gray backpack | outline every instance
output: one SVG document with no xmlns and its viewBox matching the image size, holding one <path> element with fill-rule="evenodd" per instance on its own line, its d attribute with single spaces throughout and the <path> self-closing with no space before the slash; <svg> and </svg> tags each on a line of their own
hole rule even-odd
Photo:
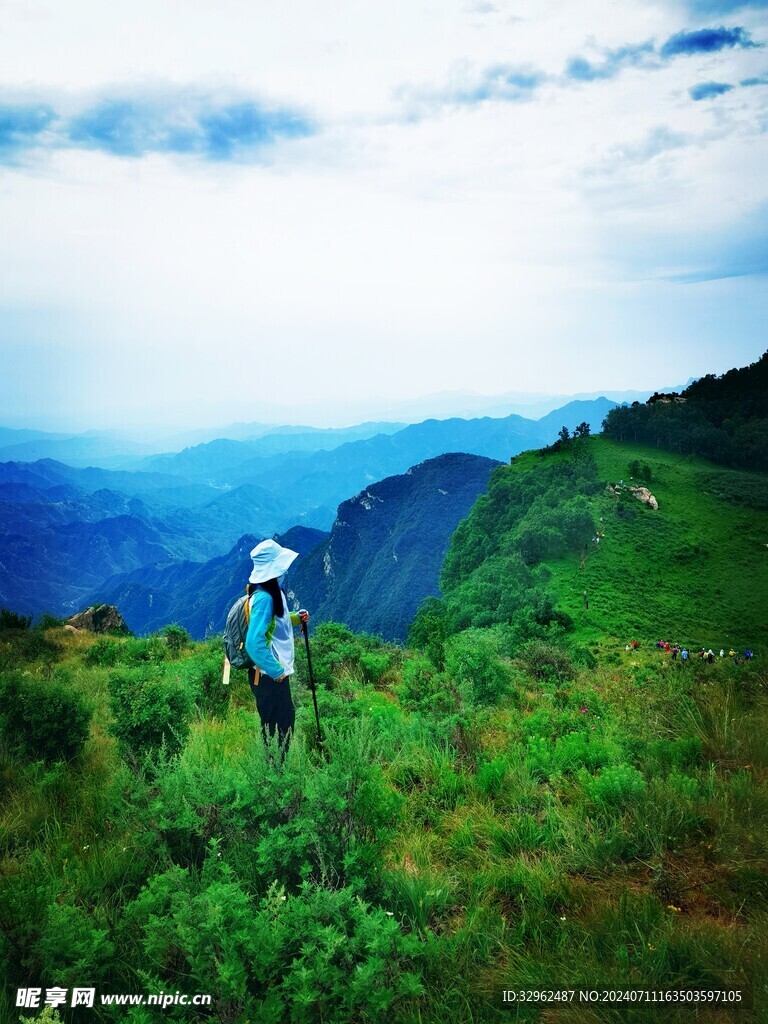
<svg viewBox="0 0 768 1024">
<path fill-rule="evenodd" d="M 250 619 L 250 598 L 247 594 L 236 601 L 228 613 L 223 638 L 226 656 L 232 668 L 250 668 L 255 664 L 248 654 L 245 645 L 245 641 Z"/>
</svg>

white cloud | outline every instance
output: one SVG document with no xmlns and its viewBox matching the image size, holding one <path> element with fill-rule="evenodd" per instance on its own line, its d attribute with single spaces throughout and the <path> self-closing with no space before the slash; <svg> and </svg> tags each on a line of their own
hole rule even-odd
<svg viewBox="0 0 768 1024">
<path fill-rule="evenodd" d="M 241 2 L 77 3 L 38 6 L 34 22 L 18 4 L 4 7 L 8 31 L 0 42 L 1 89 L 20 97 L 47 97 L 65 111 L 81 109 L 110 88 L 230 92 L 306 112 L 318 122 L 317 135 L 274 143 L 262 164 L 225 166 L 169 153 L 126 159 L 70 149 L 0 172 L 0 330 L 12 349 L 16 411 L 39 400 L 41 388 L 51 409 L 74 403 L 104 420 L 121 410 L 158 419 L 171 408 L 221 404 L 239 387 L 306 405 L 322 395 L 340 411 L 351 396 L 411 396 L 445 389 L 566 391 L 664 384 L 710 368 L 698 358 L 731 358 L 737 323 L 739 347 L 754 358 L 761 343 L 759 281 L 746 279 L 729 287 L 671 284 L 669 279 L 711 268 L 714 241 L 726 238 L 734 265 L 754 250 L 744 223 L 767 199 L 764 175 L 767 90 L 739 88 L 713 102 L 692 102 L 687 90 L 704 79 L 737 82 L 766 70 L 760 50 L 684 57 L 654 69 L 626 64 L 610 79 L 564 85 L 561 75 L 571 57 L 581 55 L 599 65 L 605 53 L 653 39 L 656 46 L 691 24 L 680 6 L 586 0 L 570 13 L 559 3 L 448 4 L 302 2 L 295 0 L 268 9 Z M 457 102 L 457 74 L 466 87 L 499 66 L 540 68 L 543 78 L 523 101 L 494 89 L 478 103 Z M 397 97 L 410 85 L 442 97 L 421 120 L 410 124 Z M 647 351 L 656 351 L 661 365 L 648 364 Z"/>
</svg>

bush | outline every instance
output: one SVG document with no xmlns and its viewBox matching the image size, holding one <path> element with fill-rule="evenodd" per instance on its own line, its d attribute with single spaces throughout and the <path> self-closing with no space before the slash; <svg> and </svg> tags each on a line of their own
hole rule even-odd
<svg viewBox="0 0 768 1024">
<path fill-rule="evenodd" d="M 166 750 L 172 754 L 179 750 L 186 737 L 195 696 L 178 675 L 142 667 L 117 671 L 111 674 L 108 682 L 110 709 L 115 720 L 109 730 L 119 741 L 124 752 L 134 761 L 164 743 Z"/>
<path fill-rule="evenodd" d="M 347 889 L 333 891 L 307 883 L 293 896 L 275 881 L 260 899 L 249 893 L 229 866 L 220 859 L 214 843 L 201 874 L 177 868 L 155 877 L 128 909 L 126 924 L 135 934 L 147 962 L 154 965 L 157 976 L 146 975 L 146 982 L 155 990 L 172 987 L 212 994 L 219 1020 L 249 1020 L 278 1024 L 283 1021 L 348 1020 L 383 1022 L 391 1019 L 397 1002 L 422 993 L 417 971 L 424 950 L 418 939 L 404 934 L 397 919 L 371 907 Z"/>
<path fill-rule="evenodd" d="M 598 777 L 583 776 L 582 782 L 589 801 L 597 807 L 622 807 L 643 796 L 646 789 L 646 780 L 638 770 L 627 764 L 621 764 L 605 768 Z"/>
<path fill-rule="evenodd" d="M 444 667 L 443 644 L 451 634 L 450 618 L 444 602 L 434 597 L 428 597 L 421 604 L 408 633 L 408 647 L 424 651 L 441 671 Z"/>
<path fill-rule="evenodd" d="M 123 644 L 116 640 L 102 635 L 93 643 L 86 652 L 84 658 L 85 664 L 90 666 L 109 667 L 115 666 L 121 658 Z"/>
<path fill-rule="evenodd" d="M 44 631 L 45 630 L 53 628 L 61 628 L 64 624 L 64 620 L 49 613 L 44 613 L 37 624 L 37 628 Z"/>
<path fill-rule="evenodd" d="M 334 622 L 326 622 L 317 627 L 313 634 L 311 645 L 312 664 L 317 686 L 331 689 L 336 685 L 338 678 L 345 670 L 355 672 L 361 669 L 361 659 L 364 655 L 372 653 L 382 654 L 386 649 L 384 643 L 377 638 L 354 633 L 345 626 Z"/>
<path fill-rule="evenodd" d="M 168 650 L 173 657 L 178 657 L 183 649 L 191 643 L 191 637 L 187 630 L 183 627 L 175 623 L 165 626 L 161 634 L 165 639 Z"/>
<path fill-rule="evenodd" d="M 489 705 L 494 704 L 509 690 L 511 682 L 510 668 L 499 659 L 499 639 L 487 630 L 474 628 L 466 630 L 450 639 L 445 646 L 445 661 L 447 673 L 456 680 L 466 685 L 472 698 L 476 703 Z"/>
<path fill-rule="evenodd" d="M 561 681 L 573 679 L 575 673 L 572 662 L 567 651 L 555 644 L 542 640 L 530 640 L 522 646 L 519 656 L 530 675 L 539 681 Z"/>
<path fill-rule="evenodd" d="M 145 638 L 130 638 L 125 642 L 120 660 L 130 664 L 157 663 L 166 660 L 169 648 L 164 639 L 156 635 Z"/>
<path fill-rule="evenodd" d="M 222 684 L 223 656 L 223 649 L 218 641 L 207 645 L 202 652 L 191 658 L 186 659 L 176 667 L 176 675 L 192 692 L 200 714 L 221 717 L 226 713 L 230 699 L 230 693 L 235 687 L 236 679 L 245 677 L 233 675 L 231 685 L 227 686 Z"/>
<path fill-rule="evenodd" d="M 397 688 L 397 694 L 401 706 L 407 710 L 442 715 L 450 714 L 456 711 L 461 703 L 461 699 L 453 682 L 445 674 L 438 671 L 428 657 L 420 654 L 405 659 L 401 675 L 401 682 Z"/>
<path fill-rule="evenodd" d="M 70 760 L 79 754 L 89 736 L 91 709 L 82 696 L 69 685 L 53 680 L 43 681 L 31 677 L 12 675 L 0 682 L 0 715 L 4 728 L 11 740 L 28 759 L 50 762 Z"/>
<path fill-rule="evenodd" d="M 360 655 L 359 662 L 365 682 L 372 685 L 379 683 L 390 664 L 389 656 L 383 652 L 365 652 Z"/>
</svg>

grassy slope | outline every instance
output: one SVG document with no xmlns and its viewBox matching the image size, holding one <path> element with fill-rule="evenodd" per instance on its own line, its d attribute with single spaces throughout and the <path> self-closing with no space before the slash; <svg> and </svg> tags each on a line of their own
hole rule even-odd
<svg viewBox="0 0 768 1024">
<path fill-rule="evenodd" d="M 372 1021 L 475 1024 L 511 1019 L 499 996 L 503 988 L 596 986 L 755 987 L 757 1001 L 768 996 L 764 972 L 768 801 L 766 797 L 765 684 L 757 665 L 679 666 L 647 648 L 627 657 L 615 653 L 572 680 L 535 681 L 523 664 L 515 665 L 513 692 L 454 734 L 421 719 L 418 688 L 409 700 L 401 687 L 403 651 L 383 647 L 389 667 L 372 683 L 356 661 L 348 659 L 334 665 L 332 689 L 320 689 L 321 716 L 328 740 L 347 734 L 348 757 L 364 733 L 359 759 L 381 767 L 385 788 L 400 794 L 395 829 L 384 842 L 383 909 L 426 945 L 415 967 L 424 985 L 423 995 Z M 119 938 L 125 907 L 148 878 L 170 866 L 157 830 L 178 777 L 191 812 L 187 828 L 221 840 L 220 854 L 256 896 L 261 888 L 248 879 L 253 850 L 242 860 L 241 786 L 248 773 L 264 772 L 252 701 L 240 675 L 232 681 L 229 710 L 220 718 L 195 716 L 182 756 L 158 791 L 128 770 L 108 734 L 107 669 L 82 664 L 93 638 L 51 632 L 63 649 L 52 671 L 86 694 L 96 707 L 91 741 L 79 760 L 49 773 L 3 752 L 0 777 L 6 790 L 0 813 L 0 888 L 28 875 L 74 908 L 85 907 L 117 937 L 120 957 L 105 960 L 95 981 L 106 991 L 147 991 L 151 986 L 133 971 L 148 964 L 138 946 L 126 962 L 126 940 L 134 941 L 134 929 Z M 643 1024 L 732 1018 L 648 1006 L 596 1013 L 595 1008 L 527 1006 L 514 1019 L 531 1022 L 620 1020 Z M 289 756 L 290 772 L 304 763 L 302 787 L 332 786 L 334 753 L 327 766 L 305 750 L 315 722 L 300 657 L 295 690 L 300 735 Z M 17 914 L 31 962 L 44 934 L 49 961 L 73 974 L 65 923 L 54 914 L 41 929 L 41 897 L 33 907 L 22 904 Z M 225 914 L 204 942 L 211 959 L 188 977 L 157 966 L 166 990 L 216 991 L 214 956 L 235 925 Z M 645 780 L 639 792 L 596 803 L 594 778 L 635 764 Z M 273 776 L 254 807 L 274 805 L 285 834 L 298 827 L 282 820 L 287 790 Z M 175 665 L 181 673 L 209 655 L 213 648 L 196 645 Z M 16 1022 L 8 988 L 0 997 L 0 1019 Z M 589 745 L 565 755 L 572 732 L 584 734 Z M 54 981 L 38 964 L 35 976 L 43 985 Z M 583 762 L 588 750 L 603 752 L 603 761 Z M 332 1011 L 323 1019 L 340 1024 L 350 1017 Z M 295 857 L 288 845 L 279 875 Z M 252 1016 L 235 1014 L 225 1019 L 250 1024 Z M 51 671 L 42 663 L 28 666 L 35 675 Z M 285 1020 L 310 1020 L 296 1009 Z M 531 752 L 531 737 L 540 737 L 541 750 Z M 212 794 L 221 816 L 210 816 Z M 98 1013 L 93 1020 L 113 1021 L 112 1014 Z M 289 889 L 289 905 L 304 898 Z M 195 942 L 184 934 L 182 949 Z"/>
<path fill-rule="evenodd" d="M 596 522 L 602 514 L 604 536 L 599 546 L 589 542 L 585 566 L 576 554 L 548 564 L 553 573 L 553 586 L 564 609 L 574 618 L 578 635 L 586 641 L 611 636 L 623 641 L 664 639 L 707 648 L 765 648 L 768 641 L 768 510 L 730 501 L 714 492 L 739 493 L 749 488 L 768 492 L 768 476 L 721 468 L 709 462 L 637 444 L 611 442 L 602 438 L 589 440 L 602 480 L 629 483 L 629 463 L 636 459 L 652 468 L 651 490 L 660 504 L 656 512 L 637 502 L 635 518 L 627 521 L 616 514 L 617 499 L 605 490 L 593 500 Z M 511 472 L 528 471 L 541 460 L 531 451 L 515 459 Z M 588 590 L 589 610 L 584 609 L 583 592 Z"/>
</svg>

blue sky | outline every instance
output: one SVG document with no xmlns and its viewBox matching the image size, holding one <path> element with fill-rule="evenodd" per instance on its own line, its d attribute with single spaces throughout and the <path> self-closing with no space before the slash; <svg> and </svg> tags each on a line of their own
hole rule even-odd
<svg viewBox="0 0 768 1024">
<path fill-rule="evenodd" d="M 6 422 L 64 429 L 194 424 L 243 418 L 343 423 L 417 396 L 449 390 L 557 392 L 654 387 L 755 360 L 766 346 L 768 243 L 768 4 L 762 2 L 629 0 L 446 2 L 292 0 L 269 6 L 233 0 L 71 1 L 0 0 L 0 341 L 3 358 L 0 398 Z"/>
</svg>

